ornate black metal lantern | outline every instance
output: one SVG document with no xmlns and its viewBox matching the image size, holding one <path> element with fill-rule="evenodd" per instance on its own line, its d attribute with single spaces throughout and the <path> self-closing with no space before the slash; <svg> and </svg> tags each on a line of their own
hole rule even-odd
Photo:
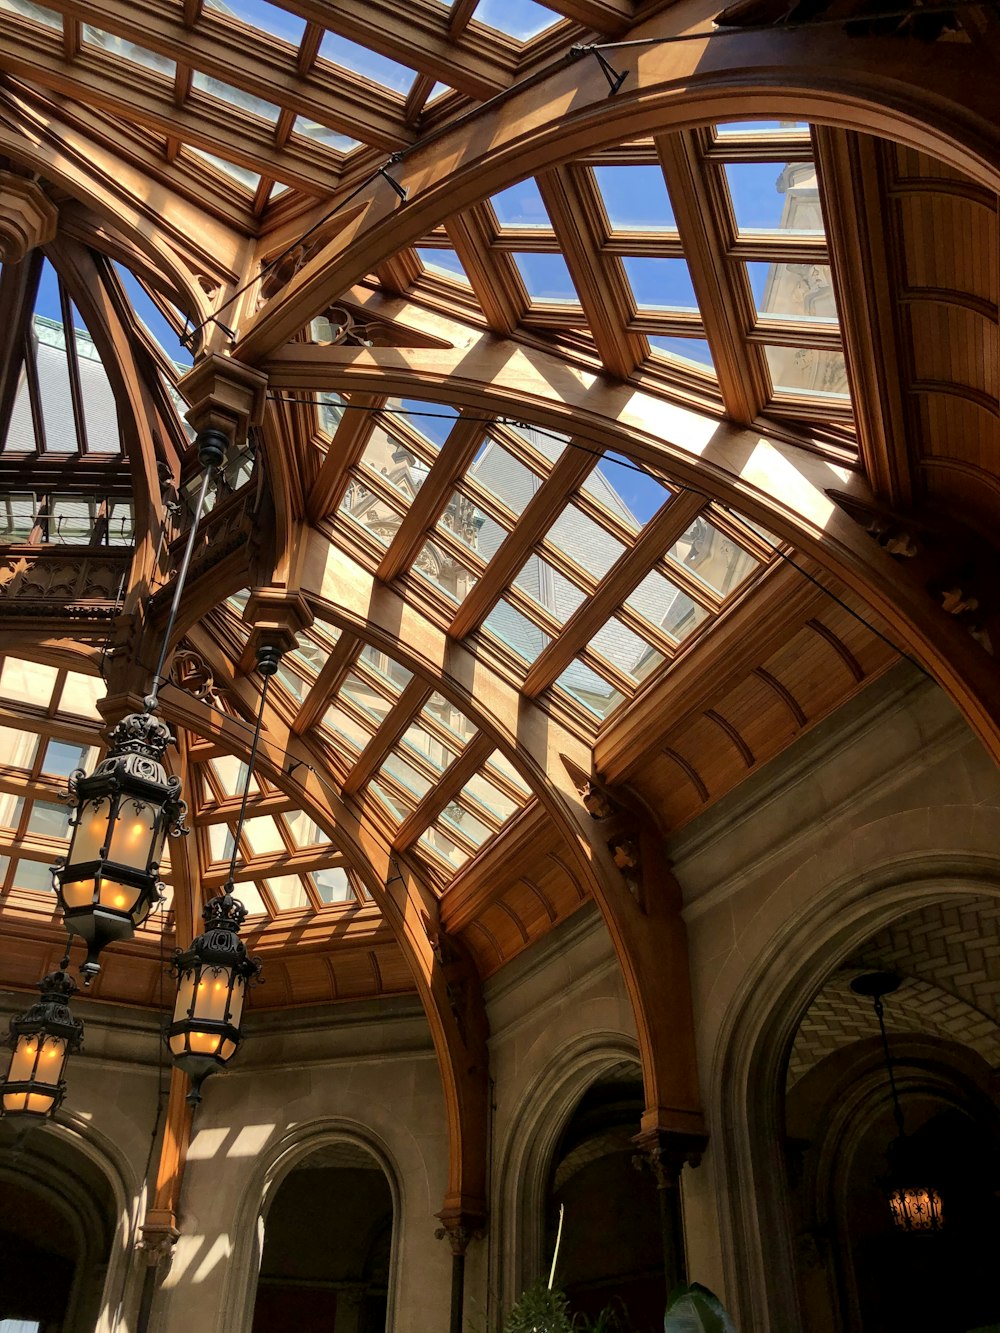
<svg viewBox="0 0 1000 1333">
<path fill-rule="evenodd" d="M 0 1115 L 44 1119 L 56 1111 L 65 1096 L 66 1086 L 63 1076 L 69 1054 L 80 1048 L 84 1024 L 70 1013 L 69 1000 L 77 988 L 71 977 L 62 969 L 47 975 L 38 985 L 42 998 L 22 1014 L 10 1020 L 8 1043 L 12 1053 L 6 1076 L 0 1084 Z"/>
<path fill-rule="evenodd" d="M 885 1026 L 883 996 L 895 992 L 901 984 L 901 977 L 891 972 L 873 972 L 857 977 L 851 983 L 851 988 L 856 994 L 872 999 L 879 1027 L 890 1086 L 897 1137 L 888 1148 L 889 1174 L 883 1183 L 893 1223 L 899 1230 L 909 1233 L 927 1233 L 941 1230 L 945 1222 L 941 1195 L 933 1184 L 920 1178 L 923 1173 L 914 1159 L 910 1141 L 905 1134 L 904 1123 Z"/>
<path fill-rule="evenodd" d="M 163 765 L 164 753 L 174 739 L 166 723 L 149 711 L 126 716 L 111 731 L 109 753 L 90 777 L 78 769 L 70 779 L 70 791 L 77 802 L 68 857 L 53 867 L 53 878 L 68 931 L 80 935 L 88 944 L 88 956 L 81 969 L 88 983 L 101 970 L 97 955 L 111 941 L 129 938 L 162 896 L 158 873 L 165 837 L 184 832 L 182 821 L 186 806 L 180 799 L 180 778 L 168 776 Z"/>
<path fill-rule="evenodd" d="M 179 982 L 173 1018 L 165 1036 L 175 1064 L 191 1076 L 192 1087 L 187 1100 L 194 1106 L 201 1101 L 201 1083 L 211 1074 L 225 1067 L 235 1054 L 241 1040 L 240 1024 L 247 987 L 258 979 L 262 965 L 248 954 L 238 932 L 248 913 L 244 905 L 232 895 L 241 834 L 245 822 L 250 784 L 258 751 L 269 682 L 280 664 L 281 648 L 265 643 L 258 646 L 257 667 L 264 679 L 245 777 L 241 803 L 224 894 L 211 900 L 202 911 L 207 929 L 185 950 L 176 952 L 172 968 Z"/>
<path fill-rule="evenodd" d="M 196 1105 L 201 1099 L 201 1085 L 206 1077 L 227 1066 L 241 1043 L 241 1021 L 247 987 L 257 981 L 262 964 L 250 956 L 238 932 L 248 912 L 244 905 L 228 893 L 211 900 L 204 909 L 205 931 L 185 950 L 177 951 L 171 968 L 178 982 L 173 1019 L 166 1032 L 166 1042 L 176 1065 L 189 1075 L 193 1084 L 187 1100 Z"/>
</svg>

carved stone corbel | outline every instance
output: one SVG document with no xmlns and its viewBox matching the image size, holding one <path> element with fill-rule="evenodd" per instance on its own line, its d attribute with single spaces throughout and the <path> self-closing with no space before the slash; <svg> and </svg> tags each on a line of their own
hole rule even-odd
<svg viewBox="0 0 1000 1333">
<path fill-rule="evenodd" d="M 39 182 L 19 176 L 7 171 L 0 171 L 0 262 L 11 265 L 21 262 L 30 251 L 53 240 L 56 235 L 58 224 L 58 210 Z"/>
</svg>

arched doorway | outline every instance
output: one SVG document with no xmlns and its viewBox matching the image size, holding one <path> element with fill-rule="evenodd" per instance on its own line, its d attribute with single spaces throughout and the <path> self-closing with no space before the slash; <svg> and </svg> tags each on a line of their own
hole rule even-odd
<svg viewBox="0 0 1000 1333">
<path fill-rule="evenodd" d="M 546 1200 L 546 1253 L 550 1258 L 555 1248 L 560 1206 L 564 1208 L 563 1230 L 556 1269 L 556 1283 L 568 1296 L 573 1312 L 593 1317 L 609 1305 L 620 1313 L 624 1326 L 639 1333 L 661 1329 L 666 1298 L 657 1189 L 651 1172 L 638 1162 L 633 1138 L 638 1132 L 644 1103 L 641 1070 L 633 1061 L 622 1061 L 605 1072 L 581 1097 L 561 1133 L 552 1160 Z"/>
<path fill-rule="evenodd" d="M 264 1237 L 253 1321 L 253 1333 L 386 1333 L 394 1217 L 392 1192 L 382 1166 L 372 1154 L 353 1142 L 337 1141 L 311 1151 L 285 1177 L 271 1198 L 264 1221 Z"/>
<path fill-rule="evenodd" d="M 798 1025 L 788 1063 L 784 1117 L 790 1195 L 796 1222 L 794 1249 L 803 1326 L 810 1333 L 891 1333 L 906 1327 L 933 1327 L 937 1333 L 967 1333 L 1000 1323 L 1000 1299 L 995 1280 L 995 1255 L 1000 1244 L 1000 1113 L 995 1102 L 994 1071 L 1000 1056 L 1000 1015 L 992 997 L 996 979 L 988 951 L 996 909 L 991 900 L 970 898 L 947 904 L 939 902 L 905 914 L 857 948 L 824 982 Z M 895 1226 L 887 1201 L 888 1150 L 897 1138 L 891 1092 L 872 1002 L 853 993 L 849 982 L 868 969 L 889 967 L 902 978 L 898 990 L 885 997 L 885 1014 L 912 1175 L 936 1187 L 944 1203 L 944 1229 L 911 1235 Z"/>
<path fill-rule="evenodd" d="M 107 1179 L 94 1163 L 62 1138 L 38 1126 L 19 1139 L 12 1122 L 0 1122 L 0 1328 L 26 1333 L 92 1333 L 98 1322 L 117 1215 L 115 1199 Z"/>
</svg>

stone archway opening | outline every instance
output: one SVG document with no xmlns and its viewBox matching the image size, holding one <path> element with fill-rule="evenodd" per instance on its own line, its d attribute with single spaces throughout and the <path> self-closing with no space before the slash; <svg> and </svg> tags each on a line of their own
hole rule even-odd
<svg viewBox="0 0 1000 1333">
<path fill-rule="evenodd" d="M 343 1139 L 319 1147 L 300 1160 L 284 1178 L 270 1200 L 264 1222 L 264 1237 L 252 1327 L 253 1333 L 387 1333 L 391 1257 L 395 1217 L 391 1187 L 380 1162 L 361 1146 Z"/>
</svg>

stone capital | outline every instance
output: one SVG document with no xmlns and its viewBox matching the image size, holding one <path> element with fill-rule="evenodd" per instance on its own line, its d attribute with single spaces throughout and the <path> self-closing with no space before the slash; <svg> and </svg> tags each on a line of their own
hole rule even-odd
<svg viewBox="0 0 1000 1333">
<path fill-rule="evenodd" d="M 142 1252 L 148 1266 L 155 1267 L 171 1258 L 173 1249 L 180 1234 L 173 1211 L 165 1209 L 149 1209 L 146 1214 L 136 1248 Z"/>
<path fill-rule="evenodd" d="M 54 239 L 58 224 L 58 210 L 38 182 L 18 176 L 6 171 L 0 171 L 0 262 L 13 265 L 23 260 L 31 250 Z"/>
<path fill-rule="evenodd" d="M 471 1241 L 481 1239 L 485 1235 L 486 1225 L 485 1213 L 444 1208 L 437 1216 L 443 1225 L 435 1230 L 435 1238 L 440 1239 L 447 1239 L 453 1255 L 464 1255 Z"/>
<path fill-rule="evenodd" d="M 685 1165 L 698 1167 L 709 1138 L 705 1133 L 666 1130 L 661 1127 L 642 1131 L 632 1139 L 638 1151 L 634 1160 L 637 1167 L 648 1167 L 652 1169 L 658 1189 L 675 1189 L 679 1186 L 680 1175 Z"/>
</svg>

